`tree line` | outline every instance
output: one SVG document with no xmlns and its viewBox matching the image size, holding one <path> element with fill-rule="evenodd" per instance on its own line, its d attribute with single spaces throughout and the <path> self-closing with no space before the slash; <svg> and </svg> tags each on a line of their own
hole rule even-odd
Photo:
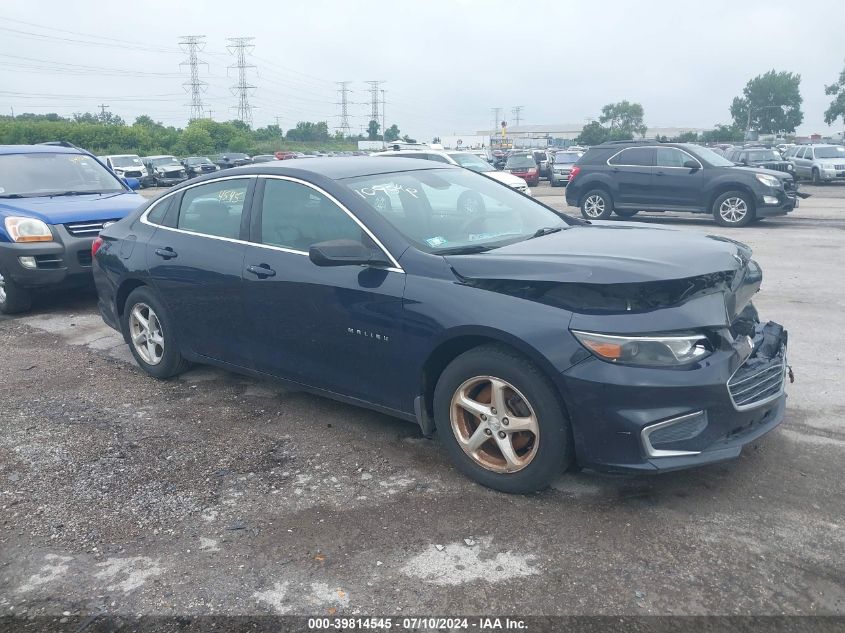
<svg viewBox="0 0 845 633">
<path fill-rule="evenodd" d="M 371 121 L 367 135 L 345 136 L 339 132 L 331 133 L 327 122 L 299 122 L 286 132 L 277 125 L 270 125 L 253 129 L 241 121 L 220 122 L 209 119 L 193 119 L 183 128 L 166 126 L 147 115 L 141 115 L 128 125 L 122 118 L 104 110 L 101 114 L 77 113 L 67 118 L 54 113 L 46 114 L 25 113 L 14 116 L 0 116 L 0 144 L 31 144 L 49 141 L 66 141 L 98 154 L 132 153 L 141 155 L 170 154 L 180 156 L 213 154 L 230 151 L 253 154 L 268 153 L 284 149 L 305 149 L 314 148 L 340 150 L 357 148 L 356 140 L 381 140 L 379 122 Z M 403 138 L 397 124 L 392 124 L 385 132 L 386 141 L 400 140 L 413 141 L 406 134 Z"/>
</svg>

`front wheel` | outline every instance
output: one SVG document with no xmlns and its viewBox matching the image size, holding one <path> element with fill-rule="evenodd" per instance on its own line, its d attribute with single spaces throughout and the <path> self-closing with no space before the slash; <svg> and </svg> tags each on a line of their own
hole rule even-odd
<svg viewBox="0 0 845 633">
<path fill-rule="evenodd" d="M 589 220 L 604 220 L 609 219 L 613 211 L 613 202 L 611 197 L 606 191 L 597 189 L 590 191 L 582 198 L 581 207 L 581 212 L 583 217 Z"/>
<path fill-rule="evenodd" d="M 181 354 L 174 325 L 165 307 L 152 290 L 146 287 L 139 287 L 130 293 L 125 304 L 123 315 L 124 325 L 132 354 L 142 369 L 151 376 L 161 379 L 172 377 L 188 369 L 188 364 Z"/>
<path fill-rule="evenodd" d="M 507 493 L 530 493 L 545 488 L 570 465 L 574 457 L 568 419 L 549 380 L 534 364 L 511 349 L 497 345 L 486 345 L 471 350 L 454 359 L 439 378 L 434 393 L 434 416 L 438 432 L 457 468 L 462 472 L 482 485 Z"/>
<path fill-rule="evenodd" d="M 754 208 L 747 193 L 736 191 L 729 191 L 719 196 L 714 202 L 712 213 L 716 221 L 720 226 L 729 227 L 743 227 L 751 223 L 755 216 Z"/>
<path fill-rule="evenodd" d="M 812 171 L 812 184 L 816 186 L 822 185 L 821 184 L 820 174 L 819 170 L 814 168 Z"/>
<path fill-rule="evenodd" d="M 22 287 L 16 283 L 0 268 L 0 313 L 5 314 L 14 314 L 28 311 L 31 306 L 31 292 L 27 289 Z"/>
</svg>

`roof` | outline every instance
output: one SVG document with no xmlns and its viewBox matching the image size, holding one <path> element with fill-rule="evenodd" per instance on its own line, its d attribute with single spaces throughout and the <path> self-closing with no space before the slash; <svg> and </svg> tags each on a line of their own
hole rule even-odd
<svg viewBox="0 0 845 633">
<path fill-rule="evenodd" d="M 261 174 L 298 175 L 314 174 L 323 176 L 334 180 L 394 172 L 411 171 L 421 169 L 455 169 L 453 165 L 426 160 L 395 157 L 375 157 L 359 156 L 357 157 L 323 157 L 307 159 L 295 159 L 247 165 L 226 170 L 226 175 L 245 174 Z M 208 176 L 219 176 L 219 171 Z"/>
<path fill-rule="evenodd" d="M 0 155 L 7 154 L 49 153 L 79 154 L 86 151 L 78 148 L 70 147 L 66 147 L 55 145 L 0 145 Z"/>
</svg>

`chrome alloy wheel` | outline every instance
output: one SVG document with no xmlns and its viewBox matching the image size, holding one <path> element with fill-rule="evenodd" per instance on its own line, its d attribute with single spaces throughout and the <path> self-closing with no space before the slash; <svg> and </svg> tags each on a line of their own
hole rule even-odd
<svg viewBox="0 0 845 633">
<path fill-rule="evenodd" d="M 539 444 L 539 426 L 537 417 L 528 400 L 513 385 L 499 378 L 488 376 L 477 376 L 466 381 L 458 387 L 452 398 L 450 410 L 451 429 L 462 450 L 478 465 L 487 470 L 499 473 L 512 473 L 521 470 L 530 464 L 537 452 Z"/>
<path fill-rule="evenodd" d="M 748 207 L 746 201 L 739 197 L 729 197 L 722 202 L 719 208 L 719 213 L 722 219 L 728 223 L 735 223 L 740 222 L 744 219 L 748 212 Z"/>
<path fill-rule="evenodd" d="M 0 303 L 5 303 L 7 296 L 6 292 L 5 279 L 0 272 Z"/>
<path fill-rule="evenodd" d="M 605 212 L 605 201 L 600 195 L 591 195 L 584 201 L 584 210 L 585 214 L 592 218 L 598 218 Z"/>
<path fill-rule="evenodd" d="M 161 324 L 156 314 L 148 304 L 138 303 L 132 307 L 129 320 L 130 336 L 133 346 L 141 358 L 149 365 L 156 365 L 160 363 L 163 357 L 165 343 Z"/>
</svg>

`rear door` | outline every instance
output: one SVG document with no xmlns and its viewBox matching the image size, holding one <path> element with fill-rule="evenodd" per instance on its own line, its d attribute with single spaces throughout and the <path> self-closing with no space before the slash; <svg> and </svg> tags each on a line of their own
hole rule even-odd
<svg viewBox="0 0 845 633">
<path fill-rule="evenodd" d="M 798 151 L 794 160 L 795 170 L 798 175 L 803 178 L 809 178 L 811 175 L 812 155 L 813 151 L 812 147 L 807 147 Z"/>
<path fill-rule="evenodd" d="M 182 345 L 192 352 L 212 359 L 246 367 L 250 366 L 250 356 L 244 344 L 244 317 L 241 274 L 246 246 L 246 210 L 252 195 L 255 178 L 242 177 L 217 180 L 185 189 L 168 215 L 173 218 L 157 229 L 150 240 L 148 248 L 148 269 L 154 285 L 175 319 Z"/>
<path fill-rule="evenodd" d="M 702 191 L 704 186 L 705 176 L 701 162 L 688 153 L 678 148 L 668 147 L 656 147 L 655 152 L 654 183 L 652 201 L 659 205 L 676 208 L 698 208 L 702 206 Z M 684 166 L 689 161 L 695 162 L 698 167 L 694 169 Z"/>
<path fill-rule="evenodd" d="M 610 174 L 617 186 L 614 203 L 618 205 L 635 206 L 645 209 L 647 205 L 653 203 L 653 171 L 654 147 L 630 147 L 622 150 L 609 159 Z"/>
<path fill-rule="evenodd" d="M 261 178 L 251 229 L 252 244 L 248 246 L 243 264 L 244 294 L 249 326 L 249 345 L 259 371 L 360 399 L 397 408 L 401 406 L 398 366 L 403 362 L 403 351 L 399 344 L 405 276 L 400 268 L 377 268 L 358 266 L 319 267 L 310 260 L 308 253 L 311 244 L 334 239 L 354 239 L 376 249 L 380 248 L 361 224 L 332 197 L 306 182 L 284 177 Z"/>
</svg>

